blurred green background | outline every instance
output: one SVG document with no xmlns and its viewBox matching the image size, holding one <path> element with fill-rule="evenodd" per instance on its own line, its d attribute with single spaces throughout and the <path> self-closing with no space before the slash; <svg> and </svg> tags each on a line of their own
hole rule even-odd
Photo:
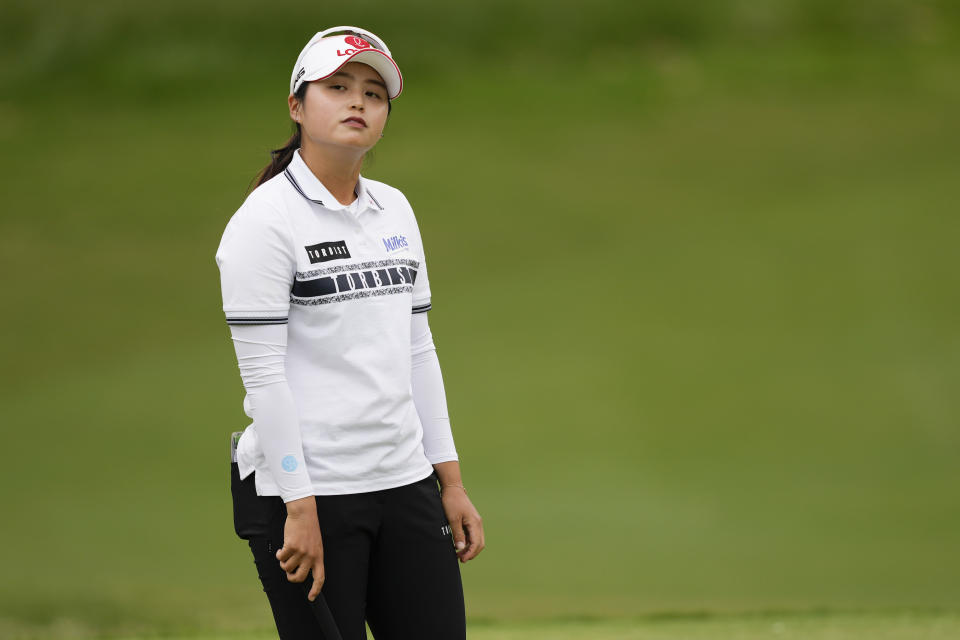
<svg viewBox="0 0 960 640">
<path fill-rule="evenodd" d="M 0 232 L 3 461 L 0 465 L 0 635 L 53 637 L 269 629 L 272 619 L 247 546 L 232 534 L 227 458 L 228 433 L 246 426 L 242 387 L 223 314 L 214 255 L 221 233 L 269 151 L 289 136 L 286 99 L 290 68 L 312 33 L 337 23 L 366 26 L 388 41 L 406 78 L 383 139 L 363 174 L 402 188 L 416 210 L 425 239 L 434 298 L 431 316 L 466 486 L 484 519 L 488 549 L 462 569 L 469 621 L 623 617 L 669 612 L 955 609 L 960 601 L 960 276 L 956 252 L 960 235 L 960 4 L 943 0 L 488 1 L 331 3 L 220 1 L 45 3 L 5 0 L 0 5 Z"/>
</svg>

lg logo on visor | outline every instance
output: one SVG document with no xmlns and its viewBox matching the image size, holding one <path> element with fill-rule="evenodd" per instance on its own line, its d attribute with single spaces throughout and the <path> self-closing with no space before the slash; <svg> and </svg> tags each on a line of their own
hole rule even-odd
<svg viewBox="0 0 960 640">
<path fill-rule="evenodd" d="M 347 36 L 344 41 L 351 46 L 357 49 L 362 49 L 369 48 L 372 46 L 366 41 L 361 38 L 354 36 Z"/>
<path fill-rule="evenodd" d="M 337 52 L 338 56 L 346 56 L 356 54 L 361 50 L 371 48 L 371 45 L 366 41 L 361 38 L 354 36 L 347 36 L 344 41 L 352 47 L 342 51 L 338 49 Z"/>
</svg>

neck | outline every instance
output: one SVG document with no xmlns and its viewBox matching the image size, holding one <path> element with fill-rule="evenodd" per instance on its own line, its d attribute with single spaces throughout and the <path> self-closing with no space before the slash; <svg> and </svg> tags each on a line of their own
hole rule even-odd
<svg viewBox="0 0 960 640">
<path fill-rule="evenodd" d="M 364 155 L 357 150 L 329 145 L 314 145 L 304 140 L 300 150 L 301 156 L 307 166 L 317 178 L 341 204 L 346 205 L 352 203 L 356 198 L 355 190 L 359 177 Z"/>
</svg>

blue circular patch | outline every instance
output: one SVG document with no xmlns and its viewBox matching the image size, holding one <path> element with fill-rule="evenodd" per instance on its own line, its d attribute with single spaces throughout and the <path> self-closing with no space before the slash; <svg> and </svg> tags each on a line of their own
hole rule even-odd
<svg viewBox="0 0 960 640">
<path fill-rule="evenodd" d="M 292 455 L 288 455 L 282 459 L 281 464 L 283 469 L 288 472 L 291 472 L 297 469 L 298 463 L 296 458 Z"/>
</svg>

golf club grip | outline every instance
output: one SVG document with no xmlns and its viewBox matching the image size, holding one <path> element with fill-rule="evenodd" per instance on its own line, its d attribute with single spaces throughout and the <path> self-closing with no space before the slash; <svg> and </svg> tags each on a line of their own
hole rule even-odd
<svg viewBox="0 0 960 640">
<path fill-rule="evenodd" d="M 343 640 L 341 635 L 324 597 L 321 591 L 313 602 L 308 602 L 318 622 L 323 635 L 323 640 Z M 312 583 L 308 585 L 306 579 L 301 583 L 304 593 L 304 597 L 308 596 Z"/>
</svg>

